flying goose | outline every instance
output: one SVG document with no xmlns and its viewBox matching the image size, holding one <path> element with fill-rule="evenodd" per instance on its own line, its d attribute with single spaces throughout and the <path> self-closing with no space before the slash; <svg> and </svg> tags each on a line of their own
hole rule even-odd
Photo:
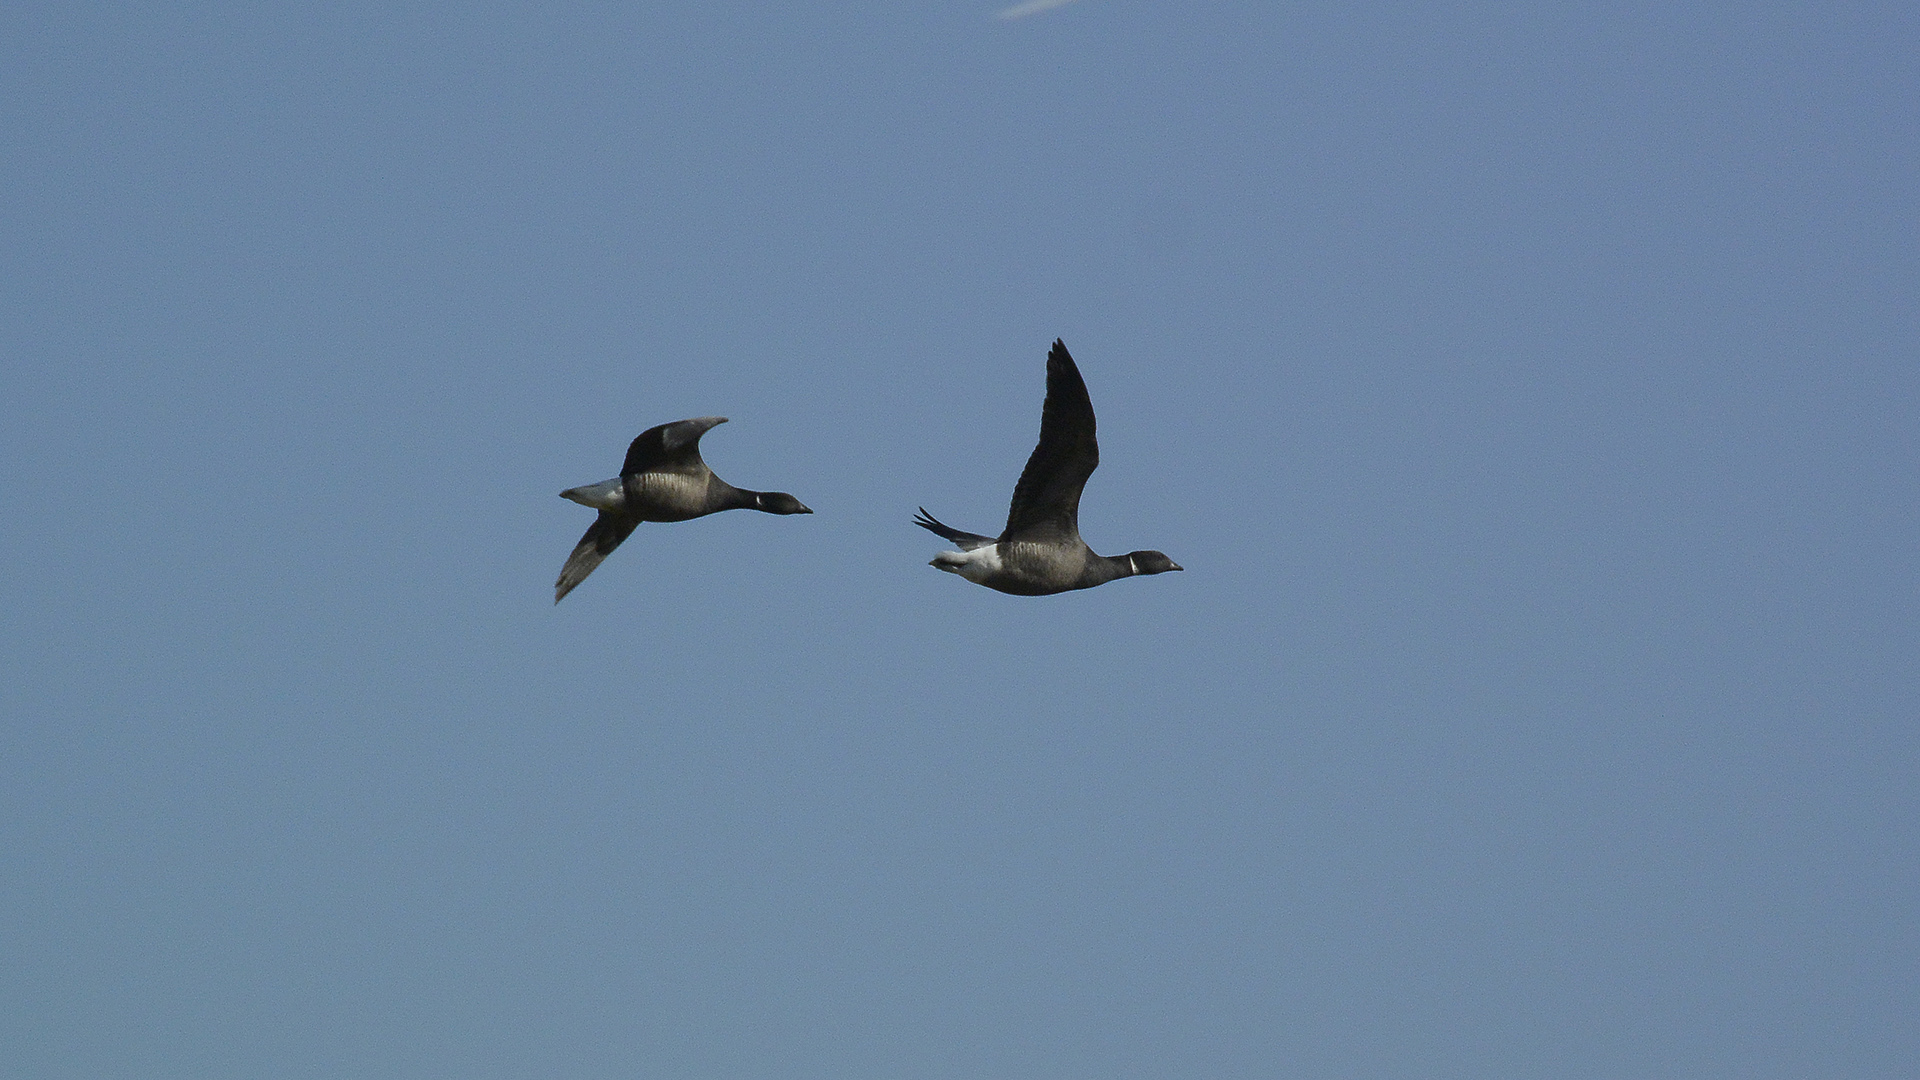
<svg viewBox="0 0 1920 1080">
<path fill-rule="evenodd" d="M 716 476 L 699 455 L 699 440 L 710 429 L 727 421 L 726 417 L 708 416 L 664 424 L 644 431 L 631 442 L 619 477 L 561 492 L 562 497 L 600 511 L 597 519 L 586 531 L 563 567 L 555 586 L 556 604 L 586 577 L 644 521 L 677 522 L 732 509 L 754 509 L 773 514 L 809 514 L 813 512 L 792 495 L 782 492 L 758 492 L 736 488 Z"/>
<path fill-rule="evenodd" d="M 1094 587 L 1119 578 L 1183 570 L 1162 552 L 1147 549 L 1118 556 L 1102 556 L 1093 552 L 1079 535 L 1077 516 L 1082 490 L 1098 463 L 1094 413 L 1085 384 L 1063 341 L 1055 340 L 1047 360 L 1047 385 L 1039 441 L 1017 483 L 1004 532 L 997 538 L 963 532 L 943 524 L 921 507 L 914 523 L 956 544 L 960 550 L 939 553 L 929 564 L 995 590 L 1016 595 L 1043 595 Z"/>
</svg>

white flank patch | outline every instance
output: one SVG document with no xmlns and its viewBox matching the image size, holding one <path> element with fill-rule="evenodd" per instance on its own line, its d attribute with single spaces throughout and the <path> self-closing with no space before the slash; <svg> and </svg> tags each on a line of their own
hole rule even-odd
<svg viewBox="0 0 1920 1080">
<path fill-rule="evenodd" d="M 999 11 L 995 17 L 1002 20 L 1013 20 L 1036 14 L 1074 2 L 1074 0 L 1026 0 L 1028 1 Z"/>
<path fill-rule="evenodd" d="M 948 551 L 939 553 L 933 563 L 940 569 L 957 574 L 976 583 L 982 583 L 1000 572 L 1002 564 L 996 545 L 990 544 L 968 552 Z"/>
<path fill-rule="evenodd" d="M 959 571 L 961 575 L 976 583 L 980 583 L 998 574 L 1002 568 L 997 544 L 990 544 L 965 553 L 961 553 L 961 557 L 966 561 Z"/>
<path fill-rule="evenodd" d="M 623 484 L 621 478 L 616 477 L 599 483 L 571 489 L 561 493 L 563 497 L 594 509 L 618 511 L 624 507 L 625 499 Z"/>
</svg>

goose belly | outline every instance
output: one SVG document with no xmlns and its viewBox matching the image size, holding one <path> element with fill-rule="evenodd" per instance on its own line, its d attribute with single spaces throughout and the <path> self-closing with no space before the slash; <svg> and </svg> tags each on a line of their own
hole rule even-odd
<svg viewBox="0 0 1920 1080">
<path fill-rule="evenodd" d="M 1083 546 L 1069 548 L 1051 544 L 1015 543 L 999 545 L 1004 549 L 1002 560 L 1008 577 L 1017 580 L 1020 593 L 1042 594 L 1070 589 L 1085 570 L 1089 553 Z"/>
<path fill-rule="evenodd" d="M 933 561 L 933 565 L 991 589 L 1015 595 L 1046 595 L 1075 588 L 1085 566 L 1086 554 L 1046 545 L 995 543 L 966 552 L 954 551 L 942 552 Z"/>
<path fill-rule="evenodd" d="M 681 521 L 708 514 L 708 476 L 695 477 L 676 473 L 647 473 L 628 478 L 630 496 L 637 496 L 635 503 L 643 520 L 658 522 Z"/>
</svg>

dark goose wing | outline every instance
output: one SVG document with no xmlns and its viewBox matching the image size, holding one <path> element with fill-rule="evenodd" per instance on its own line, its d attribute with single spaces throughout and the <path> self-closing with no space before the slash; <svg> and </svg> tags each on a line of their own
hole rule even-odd
<svg viewBox="0 0 1920 1080">
<path fill-rule="evenodd" d="M 706 466 L 699 453 L 699 440 L 709 429 L 728 421 L 725 417 L 709 416 L 668 423 L 644 431 L 632 441 L 621 471 L 622 477 L 653 471 L 698 472 L 705 470 Z"/>
<path fill-rule="evenodd" d="M 971 551 L 996 543 L 995 538 L 970 533 L 955 529 L 937 520 L 921 507 L 914 519 L 914 523 L 957 545 L 963 551 Z"/>
<path fill-rule="evenodd" d="M 1063 540 L 1078 538 L 1077 511 L 1083 488 L 1098 463 L 1095 417 L 1085 384 L 1063 342 L 1056 339 L 1047 360 L 1047 388 L 1039 440 L 1015 488 L 1006 528 L 1000 539 Z"/>
<path fill-rule="evenodd" d="M 586 577 L 636 529 L 639 520 L 615 515 L 602 511 L 582 537 L 565 564 L 556 582 L 555 605 Z"/>
</svg>

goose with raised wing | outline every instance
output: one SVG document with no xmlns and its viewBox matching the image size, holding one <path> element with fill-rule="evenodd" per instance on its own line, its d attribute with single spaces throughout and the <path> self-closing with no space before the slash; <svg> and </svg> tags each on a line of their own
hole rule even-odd
<svg viewBox="0 0 1920 1080">
<path fill-rule="evenodd" d="M 929 564 L 995 590 L 1016 595 L 1044 595 L 1094 587 L 1120 578 L 1183 570 L 1160 550 L 1143 550 L 1115 556 L 1098 556 L 1080 537 L 1077 516 L 1083 488 L 1099 462 L 1095 417 L 1083 378 L 1063 342 L 1056 339 L 1047 359 L 1047 387 L 1039 440 L 1015 488 L 1005 529 L 997 538 L 960 531 L 942 523 L 921 508 L 914 522 L 958 546 L 958 550 L 939 553 Z"/>
<path fill-rule="evenodd" d="M 585 578 L 643 522 L 678 522 L 732 509 L 753 509 L 772 514 L 810 514 L 814 512 L 792 495 L 782 492 L 760 492 L 737 488 L 716 476 L 700 456 L 699 441 L 704 434 L 728 418 L 709 416 L 668 423 L 644 431 L 631 442 L 619 477 L 561 492 L 562 497 L 599 511 L 599 516 L 582 537 L 563 567 L 555 586 L 556 604 Z"/>
</svg>

